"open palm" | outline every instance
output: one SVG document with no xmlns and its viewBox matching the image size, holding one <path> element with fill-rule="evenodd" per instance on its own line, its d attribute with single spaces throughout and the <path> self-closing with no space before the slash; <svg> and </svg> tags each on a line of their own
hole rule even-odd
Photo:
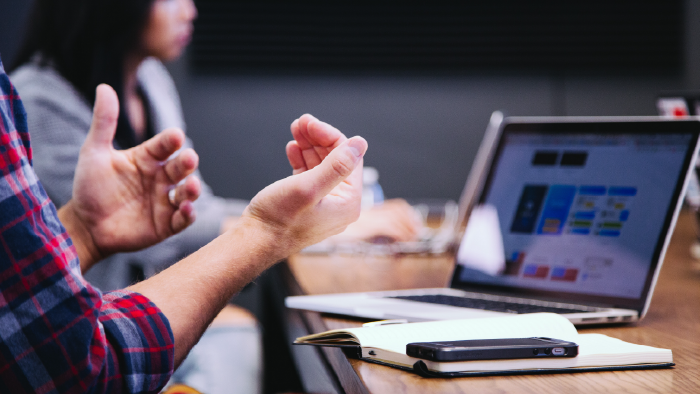
<svg viewBox="0 0 700 394">
<path fill-rule="evenodd" d="M 112 148 L 119 110 L 119 103 L 115 92 L 108 85 L 99 85 L 97 92 L 92 125 L 81 151 L 75 175 L 71 207 L 89 231 L 94 244 L 103 256 L 117 252 L 141 249 L 156 243 L 182 230 L 192 223 L 195 217 L 192 203 L 199 195 L 201 188 L 199 180 L 193 177 L 187 178 L 198 166 L 198 157 L 192 149 L 183 150 L 175 158 L 169 159 L 184 144 L 184 132 L 174 129 L 166 130 L 140 145 L 129 150 L 119 151 Z M 174 188 L 176 192 L 172 203 L 168 197 L 168 192 Z"/>
</svg>

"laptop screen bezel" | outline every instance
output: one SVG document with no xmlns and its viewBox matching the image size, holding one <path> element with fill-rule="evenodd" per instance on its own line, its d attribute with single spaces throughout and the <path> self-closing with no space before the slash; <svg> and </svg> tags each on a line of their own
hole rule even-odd
<svg viewBox="0 0 700 394">
<path fill-rule="evenodd" d="M 530 133 L 560 135 L 566 134 L 637 135 L 666 133 L 689 134 L 691 138 L 685 156 L 682 169 L 679 173 L 675 188 L 664 221 L 661 235 L 657 241 L 641 295 L 635 299 L 546 290 L 533 289 L 499 285 L 490 285 L 460 280 L 462 266 L 456 263 L 450 287 L 462 290 L 539 299 L 543 300 L 606 307 L 612 307 L 637 310 L 641 313 L 644 309 L 655 279 L 662 264 L 661 256 L 671 237 L 667 235 L 682 203 L 682 193 L 685 187 L 687 174 L 697 150 L 698 140 L 700 136 L 700 122 L 696 119 L 687 119 L 679 120 L 655 118 L 648 118 L 632 120 L 628 118 L 621 119 L 543 118 L 507 118 L 502 124 L 497 142 L 493 147 L 490 162 L 486 165 L 487 171 L 485 179 L 476 199 L 477 205 L 484 202 L 488 194 L 499 159 L 505 146 L 506 136 L 516 133 Z"/>
</svg>

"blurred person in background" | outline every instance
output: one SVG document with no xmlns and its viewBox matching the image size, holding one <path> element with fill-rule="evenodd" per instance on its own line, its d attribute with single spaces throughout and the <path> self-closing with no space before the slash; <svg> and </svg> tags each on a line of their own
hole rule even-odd
<svg viewBox="0 0 700 394">
<path fill-rule="evenodd" d="M 162 62 L 177 59 L 190 41 L 197 12 L 193 0 L 37 0 L 30 14 L 27 33 L 11 71 L 11 77 L 27 109 L 34 150 L 34 166 L 50 197 L 59 208 L 71 199 L 78 154 L 90 127 L 96 87 L 103 82 L 112 86 L 117 93 L 120 106 L 114 145 L 118 150 L 134 147 L 165 129 L 175 127 L 186 130 L 178 94 L 171 78 Z M 224 309 L 173 377 L 173 382 L 182 382 L 208 393 L 229 392 L 235 386 L 242 392 L 260 392 L 261 360 L 260 330 L 253 316 L 242 308 L 230 306 Z M 195 203 L 197 221 L 181 233 L 143 251 L 114 255 L 84 274 L 87 279 L 103 291 L 123 288 L 138 280 L 149 277 L 181 258 L 197 250 L 234 224 L 247 205 L 247 201 L 217 197 L 202 180 L 202 194 Z M 401 200 L 392 200 L 375 209 L 367 211 L 338 238 L 344 242 L 381 236 L 400 241 L 409 241 L 417 236 L 419 225 L 410 206 Z M 191 141 L 186 138 L 185 147 L 191 147 Z"/>
</svg>

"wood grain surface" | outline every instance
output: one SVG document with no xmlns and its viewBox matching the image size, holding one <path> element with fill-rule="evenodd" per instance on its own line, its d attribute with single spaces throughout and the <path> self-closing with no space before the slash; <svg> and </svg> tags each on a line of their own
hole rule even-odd
<svg viewBox="0 0 700 394">
<path fill-rule="evenodd" d="M 672 349 L 676 368 L 660 370 L 628 371 L 441 379 L 420 377 L 414 374 L 346 357 L 337 349 L 323 351 L 346 393 L 531 393 L 535 394 L 552 393 L 700 393 L 700 264 L 690 256 L 689 249 L 696 236 L 693 214 L 683 211 L 672 239 L 647 316 L 640 322 L 632 325 L 579 328 L 579 333 L 601 333 L 633 343 Z M 289 268 L 305 294 L 359 291 L 371 291 L 444 286 L 448 283 L 453 266 L 451 256 L 432 257 L 428 256 L 396 257 L 368 256 L 319 256 L 299 255 L 288 260 Z M 308 324 L 313 332 L 361 325 L 361 321 L 309 312 L 305 313 Z"/>
</svg>

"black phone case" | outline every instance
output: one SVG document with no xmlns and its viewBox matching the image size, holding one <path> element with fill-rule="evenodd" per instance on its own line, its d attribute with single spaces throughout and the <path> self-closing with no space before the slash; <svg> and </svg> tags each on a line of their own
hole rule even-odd
<svg viewBox="0 0 700 394">
<path fill-rule="evenodd" d="M 572 342 L 549 338 L 510 338 L 506 339 L 476 340 L 415 343 L 408 344 L 406 348 L 406 355 L 413 357 L 437 362 L 450 361 L 494 360 L 503 359 L 543 358 L 550 357 L 575 357 L 578 353 L 578 345 Z M 564 350 L 563 355 L 552 349 Z"/>
</svg>

